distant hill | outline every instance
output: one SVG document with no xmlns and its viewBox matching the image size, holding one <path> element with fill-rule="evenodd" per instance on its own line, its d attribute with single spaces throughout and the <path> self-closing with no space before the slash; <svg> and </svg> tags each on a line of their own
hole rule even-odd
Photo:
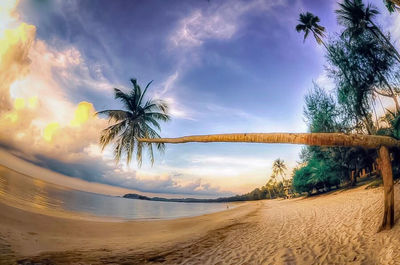
<svg viewBox="0 0 400 265">
<path fill-rule="evenodd" d="M 249 198 L 245 196 L 247 195 L 238 195 L 231 197 L 223 197 L 215 199 L 207 199 L 187 198 L 170 198 L 172 199 L 157 197 L 149 197 L 142 195 L 133 193 L 129 193 L 124 195 L 123 198 L 134 199 L 144 200 L 155 201 L 176 202 L 207 203 L 214 202 L 218 203 L 219 202 L 230 202 L 241 201 L 252 200 Z"/>
</svg>

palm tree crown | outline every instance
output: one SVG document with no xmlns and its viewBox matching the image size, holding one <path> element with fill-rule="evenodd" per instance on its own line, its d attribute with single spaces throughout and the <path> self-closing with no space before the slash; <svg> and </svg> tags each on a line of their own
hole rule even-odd
<svg viewBox="0 0 400 265">
<path fill-rule="evenodd" d="M 357 35 L 362 33 L 366 29 L 373 29 L 372 21 L 379 12 L 376 8 L 369 4 L 367 6 L 360 0 L 345 0 L 341 3 L 339 3 L 340 8 L 335 11 L 337 15 L 338 22 L 343 25 L 347 27 L 347 33 L 350 33 L 352 35 Z"/>
<path fill-rule="evenodd" d="M 287 168 L 283 160 L 279 158 L 275 160 L 273 164 L 273 174 L 275 175 L 279 175 L 283 178 L 281 179 L 284 180 L 285 170 L 287 170 Z"/>
<path fill-rule="evenodd" d="M 105 110 L 97 112 L 97 114 L 106 116 L 113 124 L 103 130 L 101 134 L 100 141 L 103 151 L 106 146 L 112 142 L 114 143 L 114 157 L 118 163 L 123 153 L 126 154 L 127 163 L 130 163 L 133 151 L 136 151 L 136 157 L 139 167 L 142 163 L 142 155 L 143 145 L 148 148 L 148 152 L 152 165 L 154 162 L 154 157 L 152 143 L 145 143 L 138 141 L 138 138 L 161 138 L 156 130 L 161 130 L 159 121 L 169 121 L 170 117 L 168 114 L 168 107 L 165 101 L 149 99 L 146 102 L 144 99 L 146 92 L 152 82 L 148 83 L 143 91 L 135 79 L 130 79 L 133 87 L 129 93 L 124 92 L 118 88 L 114 88 L 115 99 L 119 99 L 125 108 L 121 110 Z M 163 143 L 156 143 L 156 146 L 159 151 L 163 151 L 165 147 Z"/>
<path fill-rule="evenodd" d="M 362 34 L 366 29 L 380 42 L 385 46 L 387 51 L 393 55 L 396 60 L 400 62 L 400 55 L 392 44 L 389 39 L 380 29 L 374 22 L 375 16 L 379 14 L 379 11 L 373 6 L 371 4 L 365 5 L 362 0 L 343 0 L 343 2 L 339 3 L 339 8 L 335 11 L 337 15 L 338 22 L 346 27 L 345 34 L 348 34 L 352 37 L 356 37 Z"/>
<path fill-rule="evenodd" d="M 307 13 L 301 13 L 298 21 L 300 22 L 296 27 L 296 31 L 299 32 L 304 31 L 304 42 L 308 36 L 310 32 L 312 32 L 318 44 L 324 44 L 323 40 L 322 39 L 325 35 L 324 36 L 325 28 L 317 23 L 321 22 L 320 21 L 319 17 L 314 15 L 309 12 L 305 12 Z"/>
</svg>

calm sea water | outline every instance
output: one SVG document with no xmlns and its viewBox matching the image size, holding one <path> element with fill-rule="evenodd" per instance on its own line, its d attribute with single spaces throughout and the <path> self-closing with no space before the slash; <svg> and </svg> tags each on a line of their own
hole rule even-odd
<svg viewBox="0 0 400 265">
<path fill-rule="evenodd" d="M 101 217 L 107 217 L 125 219 L 167 219 L 194 216 L 225 210 L 228 206 L 223 203 L 190 203 L 160 202 L 129 199 L 74 190 L 53 184 L 21 174 L 4 167 L 0 166 L 0 202 L 5 201 L 9 204 L 19 206 L 60 211 L 74 212 Z"/>
</svg>

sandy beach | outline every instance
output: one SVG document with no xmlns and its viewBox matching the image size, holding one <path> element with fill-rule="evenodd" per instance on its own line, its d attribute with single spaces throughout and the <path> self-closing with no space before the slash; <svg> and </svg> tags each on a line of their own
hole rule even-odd
<svg viewBox="0 0 400 265">
<path fill-rule="evenodd" d="M 267 200 L 252 202 L 227 211 L 195 217 L 170 220 L 117 222 L 95 221 L 49 216 L 0 204 L 0 245 L 1 263 L 16 263 L 29 264 L 34 261 L 44 264 L 230 264 L 398 264 L 400 257 L 400 228 L 398 221 L 392 230 L 377 233 L 382 214 L 382 188 L 365 190 L 365 185 L 354 189 L 335 191 L 329 194 L 311 197 L 286 200 Z M 399 201 L 400 187 L 398 183 L 395 189 L 395 200 Z M 398 203 L 395 208 L 397 220 L 400 212 L 400 206 Z"/>
</svg>

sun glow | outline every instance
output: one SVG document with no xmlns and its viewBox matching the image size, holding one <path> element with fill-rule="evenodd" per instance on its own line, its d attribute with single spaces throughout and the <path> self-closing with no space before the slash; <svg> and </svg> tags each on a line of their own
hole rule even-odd
<svg viewBox="0 0 400 265">
<path fill-rule="evenodd" d="M 37 107 L 38 103 L 38 97 L 36 96 L 32 97 L 31 96 L 28 100 L 28 107 L 32 109 L 35 109 Z"/>
<path fill-rule="evenodd" d="M 16 98 L 14 101 L 14 108 L 17 110 L 23 109 L 25 106 L 25 99 L 23 98 Z"/>
<path fill-rule="evenodd" d="M 93 105 L 94 104 L 84 101 L 83 101 L 79 103 L 76 109 L 74 114 L 74 118 L 71 122 L 70 124 L 75 127 L 79 126 L 83 124 L 88 121 L 89 118 L 94 116 L 94 112 L 95 112 Z"/>
<path fill-rule="evenodd" d="M 4 29 L 8 28 L 15 20 L 15 12 L 14 12 L 18 3 L 18 0 L 2 0 L 0 4 L 0 34 L 4 32 Z"/>
<path fill-rule="evenodd" d="M 28 36 L 31 31 L 35 31 L 35 26 L 24 23 L 18 22 L 16 13 L 15 11 L 18 4 L 18 0 L 2 0 L 0 4 L 0 59 L 7 51 L 7 50 L 16 45 L 20 42 L 25 42 L 29 40 Z"/>
<path fill-rule="evenodd" d="M 50 123 L 44 128 L 43 133 L 43 137 L 47 142 L 51 142 L 54 135 L 59 129 L 60 127 L 58 123 L 56 122 L 51 122 L 53 123 Z"/>
</svg>

